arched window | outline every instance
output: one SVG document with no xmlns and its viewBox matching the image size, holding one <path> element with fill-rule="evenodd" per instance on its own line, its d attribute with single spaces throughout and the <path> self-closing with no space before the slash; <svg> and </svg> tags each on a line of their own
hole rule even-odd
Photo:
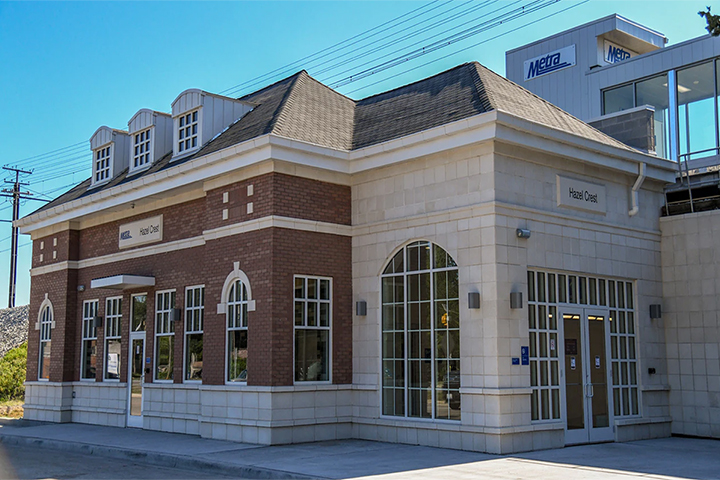
<svg viewBox="0 0 720 480">
<path fill-rule="evenodd" d="M 248 300 L 247 289 L 242 281 L 238 279 L 233 282 L 228 293 L 226 306 L 227 328 L 227 376 L 226 380 L 229 382 L 247 382 L 248 374 L 247 370 L 248 342 Z"/>
<path fill-rule="evenodd" d="M 234 268 L 225 281 L 222 291 L 222 303 L 218 304 L 217 314 L 226 314 L 226 373 L 225 377 L 226 383 L 238 384 L 247 382 L 248 378 L 247 362 L 248 356 L 248 312 L 255 311 L 255 302 L 252 298 L 252 291 L 248 277 L 239 267 L 239 262 L 234 262 Z"/>
<path fill-rule="evenodd" d="M 41 305 L 38 324 L 40 332 L 38 379 L 43 380 L 49 380 L 50 374 L 51 346 L 51 334 L 53 326 L 53 311 L 51 302 L 46 298 Z"/>
<path fill-rule="evenodd" d="M 382 276 L 382 415 L 460 420 L 460 352 L 458 266 L 451 256 L 439 246 L 427 241 L 416 241 L 402 248 L 386 266 Z"/>
</svg>

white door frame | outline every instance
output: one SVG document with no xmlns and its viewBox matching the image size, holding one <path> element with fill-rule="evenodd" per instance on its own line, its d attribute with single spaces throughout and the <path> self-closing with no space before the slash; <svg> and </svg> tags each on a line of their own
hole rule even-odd
<svg viewBox="0 0 720 480">
<path fill-rule="evenodd" d="M 613 414 L 611 372 L 612 364 L 610 358 L 610 338 L 609 309 L 604 307 L 562 306 L 558 305 L 558 325 L 562 341 L 561 345 L 562 358 L 560 362 L 562 416 L 565 426 L 565 445 L 610 441 L 614 441 L 614 419 Z M 584 429 L 567 430 L 567 398 L 566 385 L 567 381 L 565 355 L 565 336 L 564 314 L 580 315 L 580 341 L 581 354 L 579 359 L 582 363 Z M 588 315 L 604 316 L 605 320 L 604 330 L 605 342 L 605 359 L 606 389 L 608 416 L 608 427 L 592 428 L 592 399 L 594 395 L 594 389 L 589 377 L 592 368 L 590 355 Z"/>
<path fill-rule="evenodd" d="M 127 400 L 127 427 L 143 428 L 142 400 L 144 395 L 145 367 L 146 343 L 146 333 L 144 332 L 131 332 L 129 337 L 128 356 L 128 363 Z M 133 367 L 133 340 L 143 340 L 142 354 L 140 358 L 141 362 L 142 374 L 140 379 L 141 395 L 141 415 L 131 415 L 132 403 L 132 391 L 133 381 L 132 377 Z"/>
</svg>

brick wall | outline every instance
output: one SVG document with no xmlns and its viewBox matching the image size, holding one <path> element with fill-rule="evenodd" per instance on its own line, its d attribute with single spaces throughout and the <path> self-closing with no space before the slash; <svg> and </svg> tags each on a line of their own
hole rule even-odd
<svg viewBox="0 0 720 480">
<path fill-rule="evenodd" d="M 131 296 L 137 293 L 147 293 L 146 357 L 154 357 L 154 336 L 155 292 L 174 288 L 176 292 L 176 307 L 184 310 L 186 286 L 205 284 L 205 313 L 203 347 L 203 384 L 223 384 L 225 380 L 226 315 L 217 313 L 217 304 L 222 302 L 222 286 L 237 262 L 248 277 L 257 309 L 248 315 L 248 368 L 250 385 L 293 385 L 293 274 L 333 277 L 333 383 L 350 383 L 352 366 L 351 241 L 349 237 L 273 228 L 211 240 L 202 246 L 73 270 L 32 276 L 30 336 L 27 379 L 37 380 L 39 333 L 33 329 L 39 308 L 46 292 L 53 303 L 56 325 L 53 331 L 51 381 L 79 381 L 82 350 L 82 307 L 85 300 L 98 300 L 98 315 L 105 317 L 106 299 L 123 295 L 121 381 L 127 381 L 129 331 Z M 145 247 L 201 235 L 204 230 L 271 215 L 277 215 L 350 225 L 350 187 L 278 174 L 267 174 L 208 192 L 207 197 L 79 231 L 67 231 L 34 240 L 33 268 L 68 260 L 83 260 L 119 252 L 117 238 L 120 225 L 163 213 L 163 241 Z M 151 288 L 121 291 L 90 288 L 91 280 L 121 274 L 154 276 L 157 284 Z M 174 382 L 183 382 L 184 318 L 175 325 Z M 97 381 L 102 381 L 104 369 L 104 331 L 103 327 L 97 331 Z M 251 200 L 254 205 L 253 214 L 247 215 L 247 204 Z M 225 207 L 231 212 L 227 220 L 222 220 L 222 211 Z M 252 196 L 247 195 L 250 183 L 254 191 Z M 223 202 L 224 192 L 228 192 L 228 203 Z M 43 261 L 39 262 L 39 251 L 43 252 Z M 152 382 L 152 374 L 145 377 Z M 78 285 L 85 286 L 79 293 Z"/>
</svg>

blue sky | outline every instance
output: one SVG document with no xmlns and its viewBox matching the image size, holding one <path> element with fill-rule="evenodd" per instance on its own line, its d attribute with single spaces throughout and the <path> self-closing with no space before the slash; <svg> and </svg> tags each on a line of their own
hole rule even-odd
<svg viewBox="0 0 720 480">
<path fill-rule="evenodd" d="M 452 8 L 454 13 L 477 9 L 449 23 L 397 44 L 395 48 L 427 45 L 440 31 L 503 8 L 492 17 L 530 1 L 436 2 L 340 2 L 324 1 L 308 2 L 0 2 L 0 141 L 4 147 L 1 163 L 37 168 L 29 178 L 31 191 L 57 195 L 57 189 L 89 177 L 89 138 L 100 125 L 126 129 L 128 120 L 142 107 L 168 112 L 175 96 L 189 87 L 218 93 L 291 63 L 418 8 L 424 8 L 428 26 Z M 708 3 L 691 1 L 589 1 L 557 14 L 582 0 L 565 0 L 537 12 L 507 23 L 413 61 L 337 89 L 356 99 L 414 81 L 473 59 L 504 75 L 504 51 L 615 12 L 665 34 L 672 44 L 705 34 L 704 21 L 696 13 Z M 363 69 L 361 59 L 329 72 L 309 60 L 261 81 L 254 90 L 303 68 L 320 80 L 336 75 L 332 81 L 345 77 L 339 73 L 347 68 L 352 74 Z M 10 225 L 0 222 L 0 308 L 7 305 Z M 30 255 L 29 236 L 21 236 L 17 304 L 28 303 Z M 29 161 L 25 159 L 76 144 L 81 144 L 52 156 Z M 40 202 L 28 202 L 21 207 L 21 216 L 37 208 Z M 0 204 L 0 219 L 10 219 L 10 204 Z M 373 38 L 378 39 L 404 27 L 397 27 Z M 370 61 L 391 49 L 364 58 Z M 243 94 L 248 89 L 231 92 Z"/>
</svg>

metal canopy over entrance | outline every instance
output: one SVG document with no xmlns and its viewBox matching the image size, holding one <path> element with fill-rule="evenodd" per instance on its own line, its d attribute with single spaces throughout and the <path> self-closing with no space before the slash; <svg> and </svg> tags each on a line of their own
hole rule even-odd
<svg viewBox="0 0 720 480">
<path fill-rule="evenodd" d="M 125 274 L 123 275 L 119 275 L 95 279 L 91 280 L 91 288 L 96 289 L 116 289 L 123 290 L 146 287 L 155 285 L 155 277 L 147 276 L 129 275 Z"/>
</svg>

